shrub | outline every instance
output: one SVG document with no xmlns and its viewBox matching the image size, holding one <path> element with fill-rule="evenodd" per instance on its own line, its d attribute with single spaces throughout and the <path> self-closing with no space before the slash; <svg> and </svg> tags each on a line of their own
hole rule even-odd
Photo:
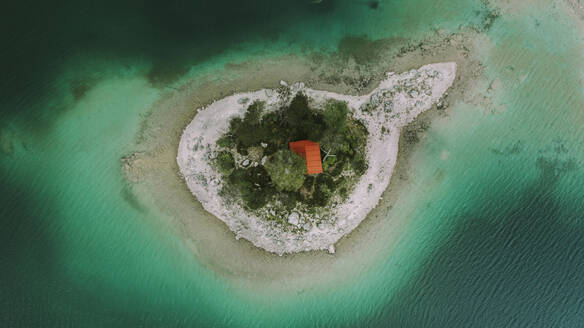
<svg viewBox="0 0 584 328">
<path fill-rule="evenodd" d="M 235 167 L 235 163 L 233 157 L 231 153 L 226 151 L 222 151 L 224 152 L 219 153 L 216 159 L 216 161 L 219 172 L 226 176 L 230 175 Z"/>
<path fill-rule="evenodd" d="M 315 202 L 318 206 L 325 206 L 328 202 L 331 196 L 332 196 L 332 192 L 329 187 L 325 184 L 320 184 L 316 189 L 314 196 Z"/>
<path fill-rule="evenodd" d="M 235 117 L 231 119 L 229 123 L 229 131 L 233 133 L 238 129 L 242 122 L 243 121 L 242 118 L 238 117 Z"/>
<path fill-rule="evenodd" d="M 352 168 L 353 168 L 357 175 L 361 175 L 367 170 L 368 166 L 366 161 L 363 156 L 356 156 L 351 163 Z"/>
<path fill-rule="evenodd" d="M 328 202 L 332 194 L 331 195 L 331 191 L 326 184 L 320 184 L 316 185 L 313 192 L 307 200 L 306 200 L 308 204 L 315 206 L 325 206 Z"/>
<path fill-rule="evenodd" d="M 256 101 L 250 105 L 247 109 L 243 119 L 237 117 L 230 120 L 230 130 L 237 143 L 238 149 L 245 148 L 252 146 L 256 146 L 260 144 L 265 135 L 264 131 L 261 126 L 260 118 L 264 107 L 264 103 Z"/>
<path fill-rule="evenodd" d="M 239 126 L 234 132 L 234 134 L 237 137 L 238 143 L 241 147 L 248 147 L 256 145 L 260 143 L 261 139 L 259 138 L 257 133 L 259 125 L 251 124 L 249 122 L 243 121 Z"/>
<path fill-rule="evenodd" d="M 247 109 L 245 114 L 244 115 L 244 121 L 245 121 L 251 124 L 258 124 L 260 123 L 260 119 L 265 105 L 265 103 L 261 101 L 254 101 Z"/>
<path fill-rule="evenodd" d="M 326 128 L 326 124 L 324 121 L 323 115 L 310 109 L 307 96 L 299 92 L 293 99 L 288 107 L 284 108 L 282 114 L 284 122 L 290 133 L 290 138 L 294 140 L 307 139 L 317 141 L 321 139 Z"/>
<path fill-rule="evenodd" d="M 266 171 L 263 167 L 258 166 L 247 169 L 240 168 L 233 171 L 233 173 L 228 177 L 228 181 L 229 186 L 238 191 L 247 207 L 253 210 L 263 207 L 265 205 L 275 192 L 274 188 L 269 185 L 270 181 Z"/>
<path fill-rule="evenodd" d="M 328 171 L 329 167 L 331 167 L 336 161 L 336 156 L 328 156 L 325 161 L 324 160 L 322 164 L 323 166 L 323 171 Z"/>
<path fill-rule="evenodd" d="M 335 133 L 340 133 L 344 132 L 346 128 L 348 109 L 346 102 L 334 100 L 332 100 L 326 103 L 324 113 L 324 118 L 327 128 Z"/>
<path fill-rule="evenodd" d="M 300 199 L 300 196 L 298 192 L 279 192 L 277 198 L 275 199 L 279 200 L 282 205 L 289 211 L 295 208 L 296 204 Z"/>
<path fill-rule="evenodd" d="M 233 140 L 230 136 L 226 135 L 223 136 L 217 140 L 217 145 L 221 147 L 227 148 L 231 148 L 234 144 Z"/>
<path fill-rule="evenodd" d="M 333 194 L 337 186 L 335 182 L 331 176 L 324 174 L 316 176 L 309 176 L 305 181 L 303 188 L 305 188 L 306 192 L 302 194 L 302 199 L 304 203 L 315 206 L 326 206 Z"/>
<path fill-rule="evenodd" d="M 297 191 L 302 185 L 305 179 L 306 165 L 304 159 L 298 155 L 287 149 L 283 149 L 278 151 L 269 158 L 265 164 L 265 167 L 272 181 L 280 191 Z"/>
</svg>

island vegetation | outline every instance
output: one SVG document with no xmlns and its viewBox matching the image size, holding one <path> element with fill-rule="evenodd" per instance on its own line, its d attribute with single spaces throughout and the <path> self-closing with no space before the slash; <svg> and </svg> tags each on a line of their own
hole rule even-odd
<svg viewBox="0 0 584 328">
<path fill-rule="evenodd" d="M 265 102 L 257 101 L 250 104 L 242 117 L 235 117 L 230 120 L 228 130 L 216 143 L 218 151 L 214 162 L 223 179 L 222 196 L 241 200 L 247 210 L 255 211 L 269 204 L 272 212 L 289 212 L 300 205 L 305 209 L 328 206 L 333 198 L 344 199 L 367 168 L 366 158 L 367 130 L 363 124 L 352 117 L 345 102 L 334 100 L 329 100 L 317 108 L 311 108 L 309 97 L 299 92 L 288 105 L 272 111 L 265 111 Z M 306 166 L 304 158 L 289 150 L 289 142 L 306 139 L 320 143 L 323 166 L 323 173 L 312 175 L 306 175 Z M 265 217 L 286 223 L 280 214 Z"/>
</svg>

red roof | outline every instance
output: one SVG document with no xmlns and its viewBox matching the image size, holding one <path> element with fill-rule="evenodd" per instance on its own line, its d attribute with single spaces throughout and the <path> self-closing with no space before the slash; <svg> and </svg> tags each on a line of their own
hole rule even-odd
<svg viewBox="0 0 584 328">
<path fill-rule="evenodd" d="M 297 154 L 305 158 L 306 162 L 307 170 L 307 174 L 315 174 L 323 172 L 319 144 L 315 142 L 308 140 L 303 140 L 299 141 L 291 142 L 289 144 L 291 150 Z"/>
</svg>

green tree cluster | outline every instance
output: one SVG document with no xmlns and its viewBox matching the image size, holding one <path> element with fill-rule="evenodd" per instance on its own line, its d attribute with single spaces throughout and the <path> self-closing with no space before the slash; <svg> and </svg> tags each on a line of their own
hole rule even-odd
<svg viewBox="0 0 584 328">
<path fill-rule="evenodd" d="M 248 147 L 260 145 L 260 144 L 266 137 L 264 130 L 261 124 L 261 118 L 265 103 L 258 101 L 254 101 L 247 109 L 243 119 L 238 117 L 231 120 L 229 131 L 231 132 L 231 136 L 234 140 L 239 150 L 248 148 Z"/>
<path fill-rule="evenodd" d="M 305 161 L 302 157 L 287 149 L 281 149 L 270 157 L 265 164 L 266 171 L 276 186 L 280 191 L 288 191 L 293 192 L 298 190 L 303 184 L 305 179 L 306 167 Z"/>
<path fill-rule="evenodd" d="M 235 169 L 227 178 L 227 183 L 230 188 L 223 188 L 222 193 L 237 194 L 242 197 L 244 203 L 248 208 L 253 210 L 258 209 L 266 205 L 272 195 L 276 192 L 272 185 L 270 180 L 264 168 L 260 166 L 255 167 Z"/>
<path fill-rule="evenodd" d="M 366 170 L 365 151 L 367 132 L 364 126 L 350 117 L 346 102 L 332 100 L 327 102 L 322 110 L 315 110 L 310 107 L 308 96 L 299 92 L 288 106 L 263 114 L 264 102 L 254 102 L 250 105 L 242 118 L 233 118 L 230 122 L 229 132 L 218 140 L 217 145 L 230 150 L 219 154 L 217 161 L 218 168 L 227 179 L 226 192 L 240 195 L 249 209 L 262 208 L 268 201 L 277 200 L 288 209 L 294 208 L 297 201 L 316 206 L 325 206 L 340 185 L 345 196 L 347 189 L 340 174 L 346 168 L 352 168 L 358 176 Z M 319 142 L 322 149 L 329 153 L 323 164 L 324 173 L 316 176 L 305 176 L 306 168 L 304 159 L 289 150 L 289 142 L 304 139 Z M 231 153 L 236 150 L 240 155 L 247 156 L 250 147 L 259 147 L 260 143 L 268 159 L 263 166 L 240 168 L 236 168 Z"/>
<path fill-rule="evenodd" d="M 320 140 L 326 128 L 326 123 L 322 114 L 311 109 L 308 103 L 308 98 L 306 95 L 299 93 L 294 97 L 289 106 L 283 109 L 283 123 L 290 133 L 291 140 L 298 140 L 307 139 L 315 141 Z"/>
<path fill-rule="evenodd" d="M 331 100 L 325 104 L 324 114 L 323 115 L 327 127 L 323 134 L 321 141 L 321 145 L 327 152 L 336 153 L 345 145 L 345 136 L 346 138 L 348 108 L 345 102 L 335 100 Z"/>
<path fill-rule="evenodd" d="M 235 162 L 233 157 L 231 153 L 227 151 L 224 151 L 219 153 L 216 159 L 217 166 L 221 174 L 225 175 L 226 176 L 230 175 L 235 168 Z"/>
<path fill-rule="evenodd" d="M 335 134 L 344 132 L 346 128 L 347 124 L 347 120 L 348 108 L 346 102 L 335 100 L 331 100 L 326 103 L 324 111 L 324 119 L 328 130 Z"/>
</svg>

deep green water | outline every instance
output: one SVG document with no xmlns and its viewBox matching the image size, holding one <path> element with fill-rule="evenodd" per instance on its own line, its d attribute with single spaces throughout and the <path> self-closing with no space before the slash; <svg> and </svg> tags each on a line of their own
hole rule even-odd
<svg viewBox="0 0 584 328">
<path fill-rule="evenodd" d="M 375 10 L 368 1 L 262 1 L 245 2 L 149 1 L 44 4 L 19 2 L 2 9 L 0 99 L 0 136 L 4 150 L 0 155 L 0 326 L 6 327 L 163 327 L 256 326 L 501 327 L 584 327 L 584 138 L 584 70 L 582 26 L 561 15 L 561 3 L 527 5 L 513 14 L 500 16 L 488 32 L 494 46 L 482 55 L 488 77 L 501 79 L 502 88 L 492 101 L 506 111 L 491 113 L 482 105 L 455 104 L 449 119 L 435 122 L 413 156 L 412 182 L 390 215 L 410 212 L 412 223 L 395 251 L 378 250 L 379 261 L 365 271 L 353 283 L 330 290 L 291 295 L 261 295 L 250 299 L 195 261 L 167 229 L 155 224 L 157 213 L 133 199 L 120 174 L 119 158 L 128 152 L 143 115 L 166 89 L 187 77 L 221 68 L 225 63 L 278 54 L 336 50 L 344 36 L 423 38 L 439 27 L 452 32 L 460 26 L 480 26 L 486 11 L 482 1 L 381 1 Z"/>
</svg>

